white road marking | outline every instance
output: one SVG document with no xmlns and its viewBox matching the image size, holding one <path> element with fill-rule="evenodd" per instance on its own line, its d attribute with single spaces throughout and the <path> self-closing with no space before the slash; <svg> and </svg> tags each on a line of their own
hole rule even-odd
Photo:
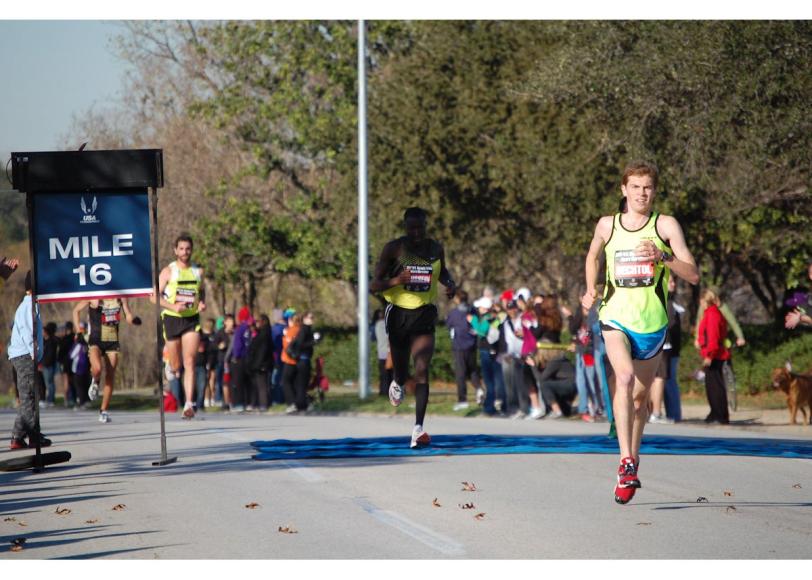
<svg viewBox="0 0 812 580">
<path fill-rule="evenodd" d="M 354 502 L 371 516 L 377 520 L 415 539 L 429 547 L 446 555 L 457 556 L 464 556 L 466 552 L 464 546 L 450 538 L 442 535 L 395 512 L 380 509 L 365 498 L 355 498 Z"/>
</svg>

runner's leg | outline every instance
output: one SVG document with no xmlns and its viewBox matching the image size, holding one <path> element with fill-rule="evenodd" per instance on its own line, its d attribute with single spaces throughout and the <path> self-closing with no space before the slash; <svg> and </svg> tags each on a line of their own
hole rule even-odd
<svg viewBox="0 0 812 580">
<path fill-rule="evenodd" d="M 631 456 L 639 463 L 639 452 L 644 428 L 648 418 L 648 400 L 657 370 L 661 362 L 662 352 L 651 359 L 633 361 L 635 383 L 633 395 L 634 407 L 633 431 L 630 457 Z"/>
<path fill-rule="evenodd" d="M 200 341 L 200 334 L 196 331 L 189 331 L 182 335 L 180 341 L 182 345 L 183 364 L 184 368 L 183 383 L 187 403 L 194 401 L 195 372 L 195 359 L 198 349 Z"/>
<path fill-rule="evenodd" d="M 109 406 L 113 390 L 116 369 L 118 364 L 118 352 L 110 352 L 104 354 L 105 368 L 105 374 L 102 401 L 100 409 L 102 411 L 107 411 Z"/>
<path fill-rule="evenodd" d="M 634 388 L 635 384 L 634 367 L 631 355 L 631 347 L 628 339 L 623 332 L 615 330 L 606 330 L 603 334 L 607 355 L 613 370 L 614 377 L 613 410 L 616 426 L 621 459 L 632 456 L 632 446 L 634 415 Z"/>
<path fill-rule="evenodd" d="M 429 370 L 435 347 L 435 338 L 434 334 L 426 334 L 414 337 L 411 346 L 411 354 L 414 360 L 415 370 L 416 425 L 422 425 L 424 420 L 429 398 Z"/>
</svg>

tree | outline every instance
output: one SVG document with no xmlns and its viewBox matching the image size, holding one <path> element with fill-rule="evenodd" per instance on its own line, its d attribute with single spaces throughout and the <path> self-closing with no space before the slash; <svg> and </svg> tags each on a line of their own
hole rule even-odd
<svg viewBox="0 0 812 580">
<path fill-rule="evenodd" d="M 689 244 L 701 263 L 707 279 L 722 280 L 735 270 L 742 274 L 765 309 L 777 317 L 782 288 L 797 276 L 801 262 L 812 250 L 812 241 L 807 234 L 812 218 L 809 205 L 811 120 L 809 98 L 812 87 L 812 29 L 808 22 L 596 22 L 554 24 L 550 30 L 556 37 L 555 48 L 541 59 L 525 89 L 541 104 L 560 108 L 561 115 L 576 118 L 590 128 L 588 143 L 595 156 L 582 170 L 602 182 L 606 175 L 616 175 L 628 158 L 646 157 L 660 165 L 665 199 L 661 208 L 678 216 L 685 229 Z"/>
</svg>

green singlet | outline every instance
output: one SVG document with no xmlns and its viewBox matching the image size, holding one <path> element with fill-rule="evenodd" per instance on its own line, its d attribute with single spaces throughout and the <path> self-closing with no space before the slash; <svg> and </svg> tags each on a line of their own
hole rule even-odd
<svg viewBox="0 0 812 580">
<path fill-rule="evenodd" d="M 660 237 L 655 226 L 660 213 L 652 212 L 648 220 L 640 229 L 633 231 L 627 230 L 621 223 L 621 214 L 614 215 L 612 232 L 604 250 L 606 259 L 606 285 L 599 313 L 600 321 L 606 323 L 613 321 L 634 332 L 642 334 L 655 333 L 668 325 L 666 305 L 668 292 L 667 288 L 670 272 L 662 263 L 635 256 L 633 251 L 642 240 L 650 240 L 662 251 L 669 251 L 669 246 Z"/>
</svg>

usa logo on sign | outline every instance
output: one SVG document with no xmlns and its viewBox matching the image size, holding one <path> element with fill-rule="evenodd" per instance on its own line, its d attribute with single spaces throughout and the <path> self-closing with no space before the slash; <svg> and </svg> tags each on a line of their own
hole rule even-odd
<svg viewBox="0 0 812 580">
<path fill-rule="evenodd" d="M 91 207 L 89 209 L 86 203 L 84 197 L 81 198 L 81 207 L 83 214 L 81 223 L 86 224 L 96 224 L 100 222 L 95 215 L 98 205 L 96 197 L 94 195 Z"/>
</svg>

